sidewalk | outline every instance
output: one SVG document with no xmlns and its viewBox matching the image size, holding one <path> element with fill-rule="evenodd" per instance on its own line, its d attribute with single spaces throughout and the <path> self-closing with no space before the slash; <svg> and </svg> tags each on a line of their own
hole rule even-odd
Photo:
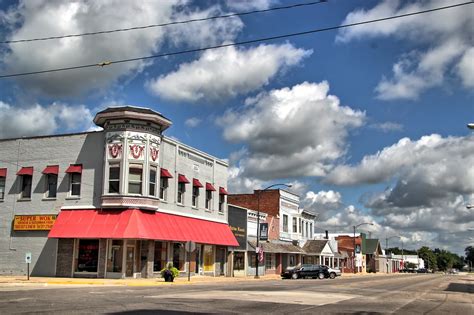
<svg viewBox="0 0 474 315">
<path fill-rule="evenodd" d="M 26 276 L 0 276 L 0 287 L 11 286 L 60 285 L 75 285 L 82 286 L 86 285 L 99 286 L 149 286 L 172 285 L 185 285 L 200 284 L 222 282 L 236 282 L 259 281 L 278 280 L 282 278 L 278 275 L 267 275 L 259 277 L 261 278 L 256 280 L 253 276 L 241 277 L 222 277 L 200 276 L 192 276 L 189 282 L 187 277 L 177 277 L 174 282 L 165 282 L 163 278 L 141 279 L 113 279 L 81 278 L 67 278 L 45 277 L 30 277 L 30 280 L 27 280 Z M 393 273 L 391 274 L 379 273 L 360 273 L 356 274 L 348 273 L 344 273 L 341 278 L 361 277 L 365 277 L 369 278 L 383 276 L 402 276 L 406 274 Z"/>
</svg>

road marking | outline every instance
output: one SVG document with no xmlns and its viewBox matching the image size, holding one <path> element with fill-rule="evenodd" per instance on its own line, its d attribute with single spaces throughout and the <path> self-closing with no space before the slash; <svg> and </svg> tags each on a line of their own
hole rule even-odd
<svg viewBox="0 0 474 315">
<path fill-rule="evenodd" d="M 342 301 L 354 298 L 356 295 L 333 293 L 318 292 L 298 291 L 285 292 L 253 291 L 249 292 L 235 291 L 219 291 L 196 292 L 188 293 L 189 292 L 179 293 L 179 297 L 175 294 L 168 294 L 152 296 L 145 296 L 145 298 L 174 299 L 172 298 L 202 300 L 211 299 L 234 300 L 259 302 L 280 303 L 306 305 L 313 305 L 317 306 L 336 303 Z"/>
</svg>

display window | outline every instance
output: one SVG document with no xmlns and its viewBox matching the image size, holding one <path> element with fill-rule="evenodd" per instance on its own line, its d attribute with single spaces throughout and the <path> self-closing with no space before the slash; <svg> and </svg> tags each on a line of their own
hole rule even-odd
<svg viewBox="0 0 474 315">
<path fill-rule="evenodd" d="M 77 260 L 76 272 L 97 272 L 98 268 L 99 244 L 99 239 L 80 239 L 79 242 Z"/>
<path fill-rule="evenodd" d="M 157 272 L 161 271 L 162 269 L 166 267 L 167 261 L 167 249 L 168 247 L 166 242 L 161 242 L 157 241 L 155 242 L 154 259 L 154 271 Z"/>
<path fill-rule="evenodd" d="M 184 272 L 185 262 L 185 249 L 183 244 L 181 243 L 173 243 L 173 266 L 179 270 Z"/>
<path fill-rule="evenodd" d="M 210 271 L 214 271 L 214 247 L 211 245 L 204 245 L 203 248 L 203 269 L 205 272 Z"/>
<path fill-rule="evenodd" d="M 233 267 L 234 271 L 243 271 L 245 268 L 245 253 L 243 252 L 234 252 L 234 256 Z"/>
</svg>

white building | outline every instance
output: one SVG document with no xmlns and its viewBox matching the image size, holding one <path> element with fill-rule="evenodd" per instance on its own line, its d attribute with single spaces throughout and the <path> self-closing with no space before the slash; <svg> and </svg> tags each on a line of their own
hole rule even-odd
<svg viewBox="0 0 474 315">
<path fill-rule="evenodd" d="M 162 134 L 172 122 L 159 113 L 149 109 L 126 106 L 103 110 L 96 115 L 94 121 L 104 131 L 0 140 L 0 269 L 1 274 L 21 274 L 25 272 L 25 253 L 32 253 L 32 275 L 79 277 L 152 277 L 170 262 L 181 271 L 201 272 L 218 276 L 226 273 L 228 246 L 237 246 L 236 241 L 227 224 L 227 163 L 206 153 L 166 137 Z M 188 252 L 184 246 L 188 240 L 197 244 L 192 252 Z"/>
</svg>

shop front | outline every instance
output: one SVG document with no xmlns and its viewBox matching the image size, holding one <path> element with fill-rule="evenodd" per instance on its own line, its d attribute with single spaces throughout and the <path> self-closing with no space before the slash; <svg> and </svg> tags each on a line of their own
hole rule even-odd
<svg viewBox="0 0 474 315">
<path fill-rule="evenodd" d="M 58 245 L 56 275 L 66 277 L 122 278 L 131 277 L 138 278 L 142 277 L 146 278 L 159 276 L 161 270 L 171 263 L 182 273 L 200 274 L 218 276 L 226 273 L 228 247 L 239 245 L 227 224 L 199 219 L 150 211 L 128 209 L 126 210 L 62 210 L 49 234 L 49 238 L 58 238 Z"/>
</svg>

